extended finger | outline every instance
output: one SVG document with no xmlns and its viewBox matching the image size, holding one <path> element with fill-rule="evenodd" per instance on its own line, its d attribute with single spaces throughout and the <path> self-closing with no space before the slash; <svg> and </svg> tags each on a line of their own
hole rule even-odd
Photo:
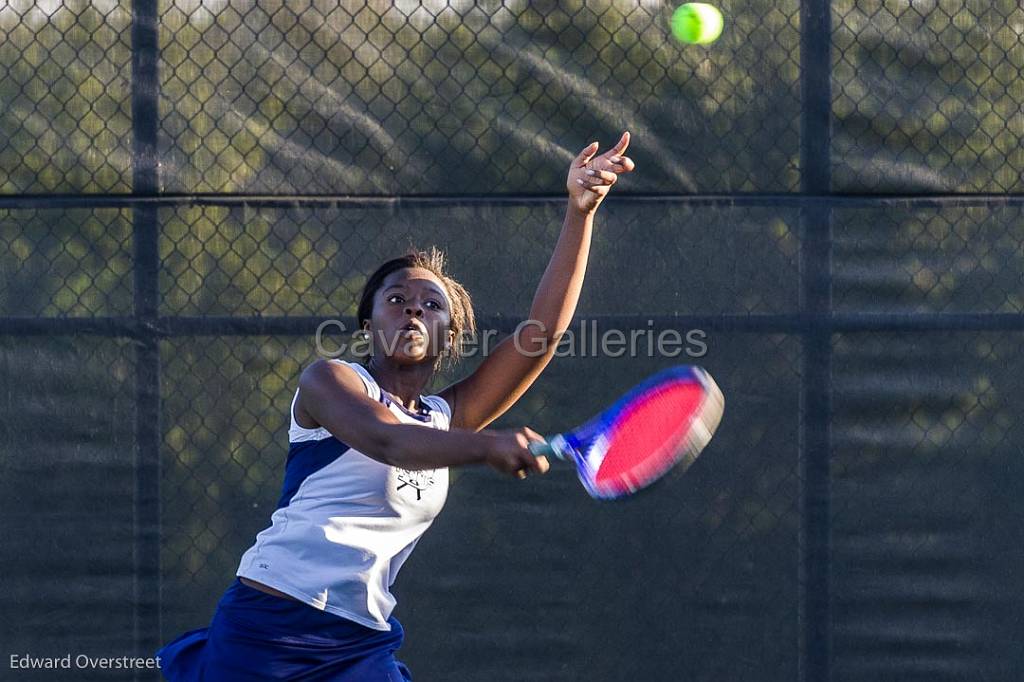
<svg viewBox="0 0 1024 682">
<path fill-rule="evenodd" d="M 628 147 L 630 142 L 630 134 L 627 130 L 622 136 L 618 142 L 601 157 L 605 158 L 618 157 L 622 156 Z"/>
<path fill-rule="evenodd" d="M 591 143 L 580 152 L 574 161 L 574 164 L 578 167 L 583 167 L 591 160 L 598 150 L 598 142 L 595 141 Z"/>
<path fill-rule="evenodd" d="M 550 465 L 548 459 L 544 456 L 538 456 L 535 461 L 535 470 L 539 473 L 544 474 L 550 469 Z"/>
</svg>

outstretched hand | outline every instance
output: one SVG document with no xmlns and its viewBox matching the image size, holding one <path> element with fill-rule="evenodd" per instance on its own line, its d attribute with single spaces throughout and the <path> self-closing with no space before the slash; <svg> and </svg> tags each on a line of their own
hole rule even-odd
<svg viewBox="0 0 1024 682">
<path fill-rule="evenodd" d="M 619 174 L 633 171 L 636 165 L 630 158 L 622 156 L 630 143 L 630 135 L 627 130 L 614 147 L 599 156 L 595 156 L 599 148 L 598 142 L 593 142 L 581 151 L 571 164 L 567 180 L 567 187 L 572 205 L 583 214 L 589 214 L 596 210 L 617 180 Z"/>
</svg>

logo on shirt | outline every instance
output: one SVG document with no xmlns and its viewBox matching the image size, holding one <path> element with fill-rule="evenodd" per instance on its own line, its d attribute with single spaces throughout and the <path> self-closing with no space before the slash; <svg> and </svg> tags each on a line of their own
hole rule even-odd
<svg viewBox="0 0 1024 682">
<path fill-rule="evenodd" d="M 410 489 L 410 491 L 415 490 L 417 501 L 421 500 L 423 491 L 434 485 L 435 481 L 433 470 L 412 471 L 398 468 L 397 479 L 399 483 L 396 490 Z"/>
</svg>

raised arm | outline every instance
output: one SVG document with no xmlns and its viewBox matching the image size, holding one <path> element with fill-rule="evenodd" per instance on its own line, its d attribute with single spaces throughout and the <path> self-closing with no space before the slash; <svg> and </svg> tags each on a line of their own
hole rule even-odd
<svg viewBox="0 0 1024 682">
<path fill-rule="evenodd" d="M 543 441 L 542 437 L 526 428 L 509 431 L 487 431 L 479 433 L 457 429 L 444 431 L 402 422 L 383 405 L 370 399 L 360 378 L 351 367 L 319 359 L 301 374 L 296 409 L 324 428 L 340 441 L 378 461 L 410 470 L 439 468 L 464 464 L 485 463 L 505 473 L 513 474 L 522 470 L 544 472 L 549 463 L 533 456 L 527 448 L 529 441 Z"/>
<path fill-rule="evenodd" d="M 526 391 L 553 357 L 559 339 L 568 327 L 576 309 L 587 265 L 595 212 L 621 173 L 631 172 L 636 165 L 624 154 L 631 136 L 626 131 L 613 148 L 597 157 L 597 141 L 583 149 L 571 164 L 567 179 L 568 203 L 562 229 L 547 267 L 534 296 L 527 324 L 518 325 L 518 333 L 503 340 L 470 376 L 444 389 L 441 394 L 453 408 L 452 426 L 475 430 L 481 429 L 508 410 Z"/>
</svg>

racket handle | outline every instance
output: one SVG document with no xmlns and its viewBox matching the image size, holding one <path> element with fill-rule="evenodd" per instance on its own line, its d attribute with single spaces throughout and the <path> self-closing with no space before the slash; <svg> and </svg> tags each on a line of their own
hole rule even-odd
<svg viewBox="0 0 1024 682">
<path fill-rule="evenodd" d="M 548 442 L 538 442 L 534 441 L 529 443 L 528 448 L 533 455 L 538 456 L 557 456 L 554 450 Z"/>
<path fill-rule="evenodd" d="M 528 448 L 533 455 L 540 456 L 554 457 L 561 460 L 566 460 L 569 456 L 568 446 L 560 434 L 549 438 L 547 442 L 533 442 L 529 443 Z"/>
</svg>

